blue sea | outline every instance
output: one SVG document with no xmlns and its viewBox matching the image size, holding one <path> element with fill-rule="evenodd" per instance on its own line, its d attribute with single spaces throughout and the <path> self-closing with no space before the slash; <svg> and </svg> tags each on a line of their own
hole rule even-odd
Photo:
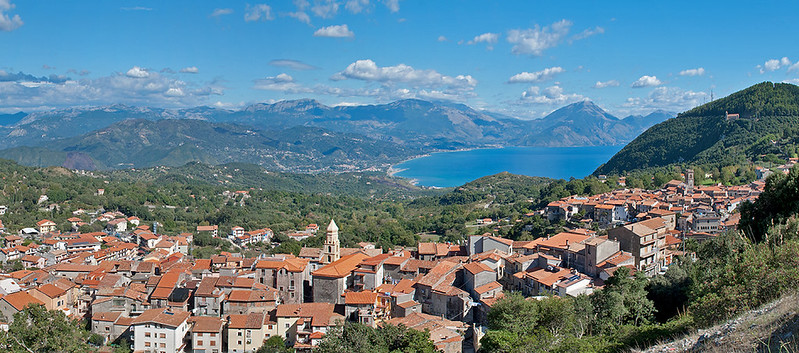
<svg viewBox="0 0 799 353">
<path fill-rule="evenodd" d="M 565 179 L 572 177 L 581 178 L 593 173 L 595 169 L 608 160 L 624 146 L 564 147 L 510 147 L 434 153 L 430 155 L 410 160 L 394 166 L 394 169 L 401 170 L 396 176 L 413 179 L 418 185 L 436 187 L 450 187 L 459 186 L 481 177 L 505 171 L 515 174 Z"/>
</svg>

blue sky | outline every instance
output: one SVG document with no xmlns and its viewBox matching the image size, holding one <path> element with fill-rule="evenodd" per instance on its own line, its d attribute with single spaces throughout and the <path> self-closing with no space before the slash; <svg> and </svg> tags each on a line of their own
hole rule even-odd
<svg viewBox="0 0 799 353">
<path fill-rule="evenodd" d="M 726 2 L 576 1 L 505 1 L 315 0 L 247 2 L 221 1 L 36 1 L 0 0 L 0 112 L 33 111 L 74 106 L 124 104 L 175 108 L 203 105 L 237 109 L 249 104 L 310 97 L 329 105 L 383 103 L 405 98 L 454 101 L 522 118 L 538 118 L 566 104 L 588 98 L 619 117 L 661 109 L 681 111 L 709 100 L 711 89 L 717 98 L 762 81 L 799 83 L 799 49 L 797 45 L 799 1 Z"/>
</svg>

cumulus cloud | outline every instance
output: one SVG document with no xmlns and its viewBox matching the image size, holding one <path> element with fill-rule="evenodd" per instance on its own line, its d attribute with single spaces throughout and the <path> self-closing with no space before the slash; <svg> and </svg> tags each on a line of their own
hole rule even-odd
<svg viewBox="0 0 799 353">
<path fill-rule="evenodd" d="M 545 81 L 550 79 L 557 74 L 565 72 L 565 70 L 561 67 L 552 67 L 550 68 L 546 68 L 543 70 L 535 72 L 524 72 L 511 76 L 507 83 L 525 83 L 540 82 Z"/>
<path fill-rule="evenodd" d="M 288 59 L 274 59 L 276 60 L 271 60 L 268 64 L 272 66 L 289 68 L 289 69 L 301 71 L 314 70 L 318 69 L 318 67 L 311 65 L 305 63 L 301 61 Z"/>
<path fill-rule="evenodd" d="M 133 78 L 145 78 L 149 77 L 150 73 L 145 69 L 141 68 L 137 66 L 134 66 L 126 72 L 126 76 Z"/>
<path fill-rule="evenodd" d="M 311 20 L 309 15 L 307 14 L 306 10 L 311 4 L 306 0 L 294 0 L 294 4 L 297 9 L 295 12 L 291 12 L 287 13 L 288 16 L 297 19 L 297 20 L 306 24 L 311 24 Z"/>
<path fill-rule="evenodd" d="M 399 4 L 399 0 L 384 0 L 383 2 L 388 9 L 393 13 L 394 13 L 398 12 L 400 8 Z"/>
<path fill-rule="evenodd" d="M 563 87 L 556 85 L 542 89 L 537 86 L 532 86 L 522 93 L 521 100 L 524 103 L 529 103 L 547 105 L 560 105 L 586 99 L 582 95 L 571 93 L 572 94 L 564 93 Z"/>
<path fill-rule="evenodd" d="M 350 30 L 346 24 L 341 25 L 334 25 L 320 28 L 314 32 L 314 36 L 319 37 L 349 38 L 354 37 L 354 33 Z"/>
<path fill-rule="evenodd" d="M 224 88 L 216 82 L 202 84 L 180 80 L 138 68 L 134 73 L 146 72 L 146 76 L 132 77 L 125 73 L 118 73 L 93 79 L 82 79 L 76 80 L 66 77 L 39 77 L 23 73 L 11 74 L 0 71 L 0 96 L 5 97 L 0 104 L 0 109 L 7 107 L 17 107 L 29 110 L 80 105 L 101 105 L 118 103 L 167 107 L 183 107 L 204 104 L 210 96 L 224 94 Z"/>
<path fill-rule="evenodd" d="M 228 15 L 233 13 L 233 10 L 229 8 L 216 8 L 218 9 L 214 9 L 210 16 L 213 17 L 217 17 L 225 15 Z"/>
<path fill-rule="evenodd" d="M 474 37 L 473 39 L 467 42 L 467 44 L 472 45 L 480 43 L 486 43 L 489 50 L 493 50 L 493 45 L 498 42 L 499 34 L 497 33 L 493 33 L 487 32 L 489 33 L 484 33 Z"/>
<path fill-rule="evenodd" d="M 616 80 L 610 80 L 606 81 L 597 81 L 593 87 L 599 89 L 611 87 L 617 87 L 621 84 Z"/>
<path fill-rule="evenodd" d="M 797 79 L 790 79 L 784 80 L 781 82 L 785 83 L 788 83 L 796 85 L 799 85 L 799 78 L 795 78 Z"/>
<path fill-rule="evenodd" d="M 440 35 L 437 40 L 440 42 L 444 42 L 449 40 L 445 37 L 446 36 Z"/>
<path fill-rule="evenodd" d="M 542 26 L 537 25 L 533 28 L 529 29 L 516 29 L 508 31 L 507 37 L 507 41 L 514 45 L 511 50 L 513 54 L 520 55 L 528 55 L 541 56 L 544 50 L 557 46 L 568 34 L 573 22 L 564 19 L 549 26 Z"/>
<path fill-rule="evenodd" d="M 682 70 L 679 74 L 681 76 L 700 76 L 704 75 L 705 71 L 705 69 L 701 67 L 699 68 Z"/>
<path fill-rule="evenodd" d="M 691 108 L 697 106 L 709 98 L 708 94 L 704 92 L 696 92 L 688 90 L 684 90 L 674 87 L 657 87 L 645 97 L 628 98 L 624 104 L 624 106 L 640 112 L 656 109 L 661 109 L 671 111 L 683 111 Z"/>
<path fill-rule="evenodd" d="M 356 14 L 363 12 L 368 11 L 370 4 L 370 0 L 347 0 L 345 4 L 345 8 L 351 13 Z"/>
<path fill-rule="evenodd" d="M 662 83 L 656 76 L 652 76 L 644 75 L 634 82 L 632 83 L 631 87 L 634 88 L 638 88 L 653 87 L 661 85 Z"/>
<path fill-rule="evenodd" d="M 17 14 L 12 15 L 7 12 L 14 9 L 15 5 L 10 2 L 10 0 L 0 0 L 0 31 L 12 31 L 22 26 L 24 23 L 19 15 Z"/>
<path fill-rule="evenodd" d="M 249 5 L 249 3 L 246 7 L 244 18 L 246 22 L 264 21 L 273 20 L 274 18 L 271 7 L 269 5 L 263 4 Z"/>
<path fill-rule="evenodd" d="M 419 70 L 405 64 L 401 64 L 394 66 L 380 67 L 372 60 L 367 59 L 365 60 L 359 60 L 351 64 L 343 71 L 333 76 L 333 80 L 354 79 L 366 81 L 389 82 L 400 82 L 423 86 L 438 87 L 442 86 L 459 87 L 463 88 L 476 86 L 477 82 L 472 76 L 468 75 L 449 76 L 443 75 L 434 70 Z"/>
<path fill-rule="evenodd" d="M 195 66 L 190 66 L 192 67 L 186 67 L 181 69 L 180 72 L 183 73 L 190 73 L 194 74 L 199 73 L 199 69 Z"/>
<path fill-rule="evenodd" d="M 339 8 L 338 2 L 334 0 L 315 0 L 314 4 L 311 9 L 315 16 L 326 19 L 334 17 L 337 13 Z"/>
<path fill-rule="evenodd" d="M 587 38 L 598 34 L 603 34 L 605 31 L 605 29 L 599 26 L 597 26 L 593 28 L 589 28 L 574 36 L 571 38 L 571 42 Z"/>
</svg>

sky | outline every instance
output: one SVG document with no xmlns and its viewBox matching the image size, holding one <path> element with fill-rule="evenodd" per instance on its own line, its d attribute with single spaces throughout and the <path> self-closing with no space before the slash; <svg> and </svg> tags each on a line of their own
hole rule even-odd
<svg viewBox="0 0 799 353">
<path fill-rule="evenodd" d="M 619 117 L 661 109 L 680 112 L 763 81 L 799 83 L 799 1 L 731 1 L 720 3 L 689 1 L 492 1 L 370 0 L 221 1 L 42 1 L 0 0 L 0 113 L 116 104 L 176 108 L 204 105 L 237 110 L 254 103 L 310 97 L 330 106 L 386 103 L 407 98 L 464 103 L 472 107 L 526 119 L 539 118 L 566 104 L 588 99 Z"/>
</svg>

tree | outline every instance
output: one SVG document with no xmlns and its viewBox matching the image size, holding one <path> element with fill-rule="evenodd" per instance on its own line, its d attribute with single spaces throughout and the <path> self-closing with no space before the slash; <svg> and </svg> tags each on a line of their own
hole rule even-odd
<svg viewBox="0 0 799 353">
<path fill-rule="evenodd" d="M 47 310 L 44 306 L 37 304 L 31 304 L 21 311 L 16 313 L 7 333 L 3 334 L 0 344 L 8 352 L 60 353 L 89 352 L 94 350 L 87 342 L 90 334 L 87 330 L 83 329 L 79 322 L 68 319 L 63 312 L 56 310 Z"/>
<path fill-rule="evenodd" d="M 341 326 L 334 328 L 327 333 L 315 352 L 320 353 L 411 353 L 415 352 L 426 353 L 436 352 L 435 346 L 429 337 L 429 333 L 411 329 L 403 326 L 386 325 L 379 328 L 373 328 L 357 323 L 348 322 Z"/>
<path fill-rule="evenodd" d="M 293 352 L 293 349 L 287 348 L 285 342 L 281 336 L 273 336 L 268 339 L 264 341 L 263 345 L 255 353 L 289 353 Z"/>
</svg>

